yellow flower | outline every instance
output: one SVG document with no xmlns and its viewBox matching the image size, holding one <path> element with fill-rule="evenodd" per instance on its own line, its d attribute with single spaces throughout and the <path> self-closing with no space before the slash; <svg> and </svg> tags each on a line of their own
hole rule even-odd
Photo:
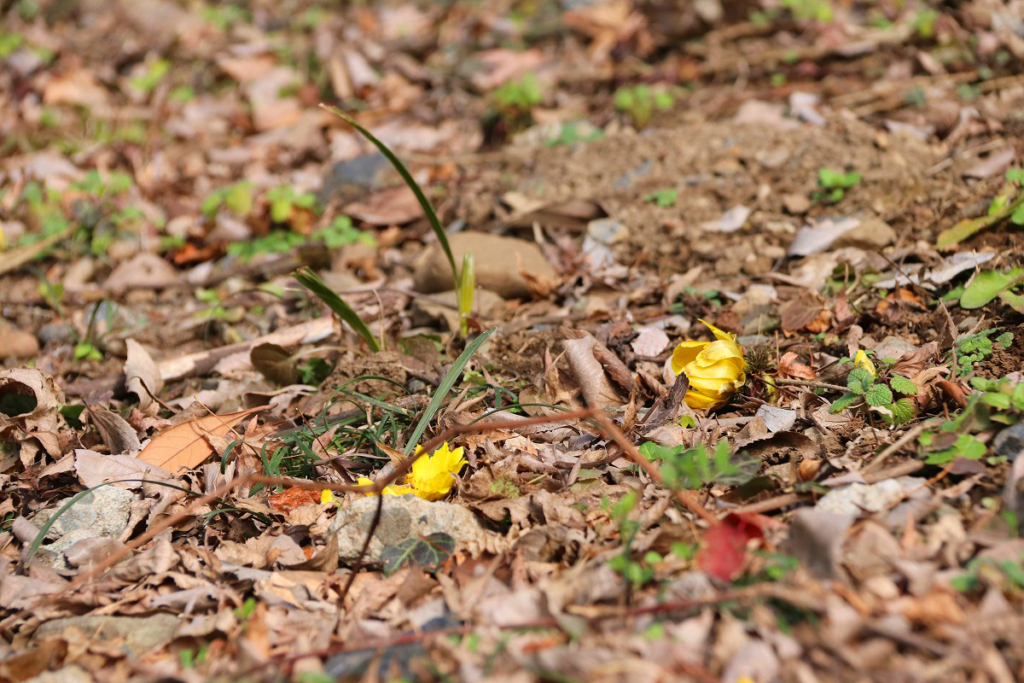
<svg viewBox="0 0 1024 683">
<path fill-rule="evenodd" d="M 325 505 L 338 503 L 341 501 L 334 494 L 330 489 L 324 489 L 321 493 L 320 503 Z"/>
<path fill-rule="evenodd" d="M 463 456 L 464 450 L 461 446 L 450 451 L 448 443 L 445 442 L 430 455 L 419 457 L 413 464 L 405 479 L 405 485 L 388 485 L 382 492 L 386 495 L 401 495 L 414 494 L 428 501 L 436 501 L 445 497 L 450 491 L 454 483 L 453 475 L 459 472 L 467 463 Z M 357 483 L 361 485 L 374 483 L 369 479 L 360 477 Z M 365 495 L 374 495 L 372 492 Z M 418 448 L 417 453 L 422 449 Z"/>
<path fill-rule="evenodd" d="M 855 355 L 854 364 L 856 368 L 862 368 L 868 371 L 873 377 L 878 375 L 877 374 L 876 368 L 864 350 L 858 350 Z"/>
<path fill-rule="evenodd" d="M 716 341 L 683 341 L 675 348 L 671 361 L 671 366 L 676 375 L 685 374 L 690 382 L 685 401 L 690 407 L 709 411 L 723 406 L 746 381 L 743 349 L 735 340 L 735 335 L 727 333 L 700 319 L 716 336 Z"/>
<path fill-rule="evenodd" d="M 401 485 L 391 484 L 384 488 L 383 493 L 386 495 L 407 495 L 415 492 L 410 487 Z M 376 483 L 370 479 L 362 477 L 359 477 L 357 481 L 357 485 L 371 485 Z M 375 495 L 374 493 L 370 492 L 364 495 Z"/>
<path fill-rule="evenodd" d="M 406 478 L 406 482 L 411 485 L 415 494 L 426 500 L 435 501 L 445 497 L 451 489 L 454 483 L 453 473 L 458 473 L 467 463 L 463 456 L 464 450 L 461 446 L 450 451 L 448 443 L 444 442 L 433 454 L 418 458 L 413 464 L 411 470 Z"/>
</svg>

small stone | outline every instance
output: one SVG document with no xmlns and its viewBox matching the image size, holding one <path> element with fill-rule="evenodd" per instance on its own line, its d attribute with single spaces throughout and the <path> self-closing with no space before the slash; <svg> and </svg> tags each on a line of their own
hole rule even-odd
<svg viewBox="0 0 1024 683">
<path fill-rule="evenodd" d="M 379 523 L 367 550 L 366 562 L 380 562 L 383 548 L 396 545 L 411 538 L 419 538 L 442 532 L 449 535 L 460 545 L 470 544 L 470 553 L 476 553 L 484 547 L 486 534 L 473 514 L 467 509 L 459 505 L 443 502 L 430 502 L 413 495 L 384 495 Z M 354 561 L 359 555 L 371 526 L 378 502 L 377 496 L 364 496 L 339 511 L 331 527 L 331 531 L 337 534 L 340 558 L 344 561 Z"/>
<path fill-rule="evenodd" d="M 997 455 L 1005 457 L 1011 462 L 1017 459 L 1024 451 L 1024 422 L 1019 422 L 1016 424 L 1003 430 L 997 435 L 993 441 L 993 448 Z"/>
<path fill-rule="evenodd" d="M 0 329 L 0 359 L 10 358 L 17 359 L 33 358 L 39 354 L 40 349 L 39 344 L 35 336 L 24 330 L 13 328 Z"/>
<path fill-rule="evenodd" d="M 897 235 L 894 229 L 883 221 L 876 219 L 864 219 L 855 227 L 845 232 L 834 241 L 830 248 L 837 249 L 844 247 L 855 247 L 866 250 L 879 249 L 895 243 Z"/>
<path fill-rule="evenodd" d="M 811 207 L 811 203 L 809 199 L 806 195 L 794 193 L 783 195 L 782 200 L 785 210 L 792 215 L 802 215 L 807 213 Z"/>
<path fill-rule="evenodd" d="M 612 245 L 623 241 L 627 239 L 629 235 L 629 231 L 627 227 L 619 221 L 611 218 L 604 218 L 590 221 L 587 226 L 587 233 L 596 240 L 601 243 L 607 245 Z"/>
<path fill-rule="evenodd" d="M 449 240 L 456 264 L 460 265 L 466 252 L 472 253 L 474 257 L 477 285 L 494 292 L 505 298 L 529 298 L 537 288 L 539 294 L 556 285 L 559 279 L 536 244 L 524 240 L 477 232 L 458 233 Z M 414 286 L 418 292 L 433 293 L 454 289 L 453 279 L 449 263 L 440 245 L 432 244 L 423 254 L 414 265 Z"/>
<path fill-rule="evenodd" d="M 87 531 L 93 536 L 118 537 L 126 529 L 130 514 L 133 495 L 127 490 L 113 486 L 106 486 L 92 491 L 81 498 L 55 520 L 47 535 L 48 538 L 58 538 L 76 531 Z M 32 521 L 38 527 L 50 520 L 71 498 L 66 498 L 57 502 L 53 508 L 40 511 Z M 86 536 L 80 536 L 75 540 L 79 540 Z"/>
</svg>

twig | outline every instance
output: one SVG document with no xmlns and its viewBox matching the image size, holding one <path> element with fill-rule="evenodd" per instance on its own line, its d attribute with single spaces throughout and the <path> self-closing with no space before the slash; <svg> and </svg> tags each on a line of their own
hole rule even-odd
<svg viewBox="0 0 1024 683">
<path fill-rule="evenodd" d="M 912 428 L 905 433 L 896 441 L 887 447 L 881 452 L 866 466 L 861 471 L 863 475 L 880 466 L 889 458 L 911 442 L 927 429 L 927 422 L 922 422 Z"/>
<path fill-rule="evenodd" d="M 785 386 L 800 386 L 816 388 L 830 389 L 843 392 L 847 392 L 848 388 L 843 386 L 829 383 L 807 380 L 784 378 L 773 378 L 774 384 Z"/>
<path fill-rule="evenodd" d="M 601 426 L 603 431 L 613 439 L 628 456 L 646 472 L 654 482 L 660 486 L 664 486 L 660 471 L 652 465 L 611 421 L 603 413 L 595 412 L 593 417 Z M 678 500 L 690 511 L 713 526 L 718 524 L 717 518 L 705 508 L 700 503 L 690 492 L 684 489 L 674 492 Z"/>
</svg>

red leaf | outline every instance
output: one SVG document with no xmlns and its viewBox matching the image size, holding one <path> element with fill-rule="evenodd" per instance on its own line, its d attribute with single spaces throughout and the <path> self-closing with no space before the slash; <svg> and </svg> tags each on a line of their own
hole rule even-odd
<svg viewBox="0 0 1024 683">
<path fill-rule="evenodd" d="M 267 501 L 270 507 L 278 512 L 287 513 L 296 508 L 308 504 L 320 502 L 320 492 L 316 490 L 291 487 L 281 492 L 270 495 Z"/>
<path fill-rule="evenodd" d="M 707 531 L 704 538 L 704 543 L 697 556 L 697 566 L 708 574 L 723 581 L 730 581 L 737 575 L 743 566 L 747 544 L 751 539 L 763 538 L 763 529 L 775 522 L 760 515 L 740 515 L 730 514 L 721 523 Z"/>
</svg>

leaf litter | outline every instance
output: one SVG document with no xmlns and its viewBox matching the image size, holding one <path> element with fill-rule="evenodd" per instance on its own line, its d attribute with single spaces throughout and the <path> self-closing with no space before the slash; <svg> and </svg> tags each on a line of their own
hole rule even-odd
<svg viewBox="0 0 1024 683">
<path fill-rule="evenodd" d="M 1022 580 L 1022 302 L 1019 36 L 1008 28 L 1012 11 L 918 3 L 681 3 L 670 8 L 625 1 L 524 6 L 300 3 L 295 7 L 154 1 L 105 6 L 15 3 L 0 34 L 6 142 L 0 176 L 0 678 L 328 680 L 867 680 L 941 671 L 944 679 L 1008 681 L 1024 677 L 1019 609 Z"/>
</svg>

